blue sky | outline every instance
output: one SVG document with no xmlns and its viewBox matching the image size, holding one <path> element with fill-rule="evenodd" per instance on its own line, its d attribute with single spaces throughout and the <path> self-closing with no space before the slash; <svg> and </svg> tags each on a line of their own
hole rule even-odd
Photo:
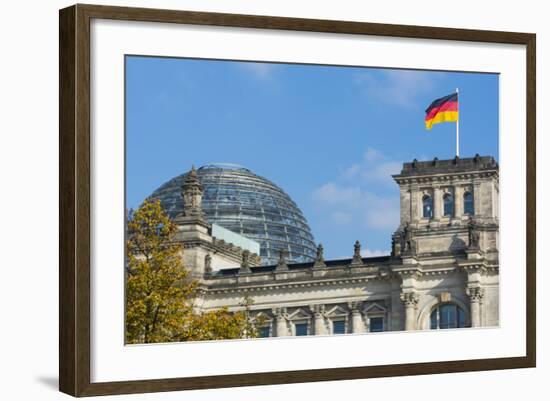
<svg viewBox="0 0 550 401">
<path fill-rule="evenodd" d="M 324 245 L 327 259 L 351 256 L 355 239 L 361 240 L 365 256 L 389 252 L 392 232 L 397 228 L 399 212 L 398 188 L 391 178 L 405 161 L 455 157 L 455 123 L 437 124 L 428 132 L 424 126 L 424 109 L 435 99 L 451 93 L 458 87 L 460 91 L 460 156 L 491 155 L 498 159 L 498 75 L 487 74 L 399 70 L 356 67 L 322 66 L 142 57 L 126 57 L 126 163 L 127 207 L 135 208 L 161 184 L 195 166 L 221 162 L 237 163 L 272 181 L 284 189 L 298 205 L 306 216 L 316 240 Z"/>
</svg>

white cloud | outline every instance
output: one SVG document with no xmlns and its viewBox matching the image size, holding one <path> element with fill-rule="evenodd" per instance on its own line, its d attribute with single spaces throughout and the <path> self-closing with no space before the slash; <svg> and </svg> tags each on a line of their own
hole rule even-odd
<svg viewBox="0 0 550 401">
<path fill-rule="evenodd" d="M 388 159 L 380 150 L 369 147 L 364 154 L 363 160 L 359 163 L 355 163 L 343 170 L 342 178 L 349 180 L 353 180 L 360 179 L 366 182 L 379 182 L 391 186 L 396 185 L 391 176 L 400 172 L 402 166 L 401 162 Z"/>
<path fill-rule="evenodd" d="M 338 208 L 330 212 L 331 221 L 340 224 L 363 224 L 368 227 L 376 229 L 396 229 L 399 223 L 399 201 L 398 197 L 381 197 L 367 190 L 363 190 L 357 186 L 349 186 L 339 185 L 329 182 L 314 191 L 313 197 L 316 202 L 330 209 Z"/>
<path fill-rule="evenodd" d="M 437 81 L 442 74 L 435 74 L 432 72 L 409 70 L 388 70 L 380 73 L 364 72 L 356 77 L 357 84 L 364 88 L 367 95 L 383 102 L 402 107 L 409 107 L 418 105 L 417 99 L 419 96 L 430 92 L 434 87 L 435 81 Z"/>
<path fill-rule="evenodd" d="M 391 252 L 388 250 L 378 250 L 376 249 L 372 250 L 367 248 L 367 249 L 361 251 L 361 255 L 364 257 L 369 257 L 386 256 L 390 255 Z"/>
<path fill-rule="evenodd" d="M 369 147 L 365 152 L 364 155 L 364 160 L 369 163 L 372 163 L 381 160 L 385 158 L 381 151 L 377 149 Z"/>
<path fill-rule="evenodd" d="M 313 195 L 314 199 L 316 199 L 324 203 L 333 204 L 346 204 L 355 203 L 361 200 L 362 195 L 361 190 L 357 187 L 340 187 L 330 181 L 314 191 Z"/>
<path fill-rule="evenodd" d="M 362 170 L 361 175 L 362 178 L 367 181 L 379 181 L 384 182 L 387 184 L 396 185 L 393 180 L 392 175 L 397 174 L 400 172 L 402 166 L 401 162 L 392 161 L 388 161 L 377 165 L 371 168 L 367 166 Z"/>
<path fill-rule="evenodd" d="M 312 194 L 314 200 L 327 214 L 331 222 L 341 225 L 355 225 L 359 227 L 366 227 L 376 230 L 395 230 L 399 224 L 400 214 L 399 196 L 397 192 L 397 184 L 393 181 L 392 174 L 398 174 L 401 168 L 401 162 L 391 160 L 379 150 L 374 148 L 368 148 L 360 162 L 352 164 L 342 172 L 340 176 L 334 181 L 328 182 L 316 189 Z M 395 190 L 391 192 L 384 188 L 386 185 Z M 372 192 L 375 187 L 381 192 Z"/>
<path fill-rule="evenodd" d="M 334 211 L 330 216 L 331 220 L 336 223 L 339 224 L 346 224 L 351 222 L 352 220 L 352 215 L 349 213 L 344 212 L 340 211 Z"/>
</svg>

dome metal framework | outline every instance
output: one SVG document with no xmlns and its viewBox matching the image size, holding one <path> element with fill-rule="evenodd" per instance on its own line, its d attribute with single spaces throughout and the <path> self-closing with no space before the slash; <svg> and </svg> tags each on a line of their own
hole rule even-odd
<svg viewBox="0 0 550 401">
<path fill-rule="evenodd" d="M 276 264 L 281 250 L 287 251 L 287 261 L 298 263 L 308 262 L 315 259 L 316 247 L 312 233 L 303 214 L 294 201 L 277 185 L 241 166 L 230 164 L 214 164 L 200 167 L 197 172 L 203 186 L 202 209 L 209 223 L 216 224 L 260 243 L 260 254 L 263 265 Z M 162 205 L 169 215 L 173 218 L 183 210 L 183 202 L 181 188 L 187 172 L 170 180 L 154 191 L 151 197 L 160 199 Z"/>
</svg>

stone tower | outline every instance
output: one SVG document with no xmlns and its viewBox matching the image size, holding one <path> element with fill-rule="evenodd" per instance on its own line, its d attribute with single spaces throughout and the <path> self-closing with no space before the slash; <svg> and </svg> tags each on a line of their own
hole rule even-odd
<svg viewBox="0 0 550 401">
<path fill-rule="evenodd" d="M 455 304 L 467 311 L 465 325 L 474 327 L 498 325 L 499 213 L 499 168 L 493 157 L 476 155 L 472 158 L 460 158 L 404 163 L 402 171 L 393 177 L 400 188 L 400 224 L 392 239 L 392 257 L 396 263 L 392 269 L 401 279 L 401 298 L 405 314 L 404 329 L 411 330 L 428 328 L 427 313 L 437 305 Z M 433 287 L 435 282 L 439 288 L 436 292 Z"/>
<path fill-rule="evenodd" d="M 499 174 L 498 165 L 492 157 L 476 155 L 472 158 L 440 160 L 404 163 L 401 173 L 393 176 L 400 188 L 400 225 L 394 236 L 394 251 L 395 255 L 406 254 L 422 255 L 448 253 L 452 254 L 461 253 L 468 249 L 479 249 L 488 258 L 498 257 L 499 195 Z"/>
</svg>

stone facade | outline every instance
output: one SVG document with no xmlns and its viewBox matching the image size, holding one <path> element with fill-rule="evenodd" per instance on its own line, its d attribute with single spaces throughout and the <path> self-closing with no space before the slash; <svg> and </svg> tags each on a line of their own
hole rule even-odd
<svg viewBox="0 0 550 401">
<path fill-rule="evenodd" d="M 208 234 L 208 224 L 196 208 L 201 203 L 195 198 L 189 203 L 194 209 L 175 219 L 181 228 L 179 238 L 184 244 L 185 265 L 200 279 L 201 297 L 198 307 L 202 310 L 210 310 L 225 306 L 237 311 L 244 297 L 253 298 L 252 313 L 264 317 L 263 336 L 319 335 L 398 330 L 421 330 L 433 328 L 498 326 L 499 322 L 499 209 L 498 166 L 492 157 L 475 158 L 405 162 L 401 173 L 393 176 L 400 189 L 400 223 L 392 237 L 392 252 L 387 256 L 364 258 L 360 256 L 360 243 L 355 242 L 351 259 L 324 260 L 322 245 L 318 248 L 315 262 L 296 264 L 288 263 L 281 252 L 277 265 L 259 266 L 257 256 L 240 249 L 230 250 Z M 200 196 L 200 183 L 190 182 L 187 191 L 193 192 L 183 196 Z"/>
</svg>

